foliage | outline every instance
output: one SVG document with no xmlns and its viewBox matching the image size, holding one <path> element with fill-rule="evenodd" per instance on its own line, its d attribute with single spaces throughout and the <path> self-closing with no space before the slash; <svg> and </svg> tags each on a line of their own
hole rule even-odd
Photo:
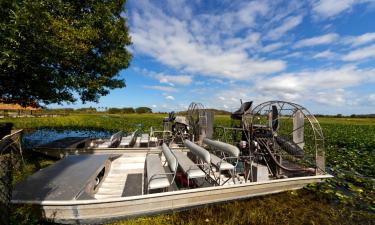
<svg viewBox="0 0 375 225">
<path fill-rule="evenodd" d="M 135 109 L 131 107 L 124 107 L 126 108 L 122 108 L 122 112 L 126 114 L 130 114 L 135 113 Z"/>
<path fill-rule="evenodd" d="M 162 129 L 162 119 L 168 115 L 164 114 L 113 114 L 109 115 L 103 114 L 76 114 L 74 115 L 56 117 L 49 117 L 27 118 L 8 118 L 3 121 L 6 122 L 12 122 L 15 130 L 20 128 L 27 129 L 44 128 L 65 129 L 89 129 L 98 130 L 117 131 L 121 130 L 125 132 L 130 132 L 136 129 L 147 131 L 151 127 L 158 129 Z"/>
<path fill-rule="evenodd" d="M 119 108 L 110 108 L 106 111 L 110 114 L 116 114 L 121 113 L 121 109 Z"/>
<path fill-rule="evenodd" d="M 300 224 L 333 224 L 349 225 L 354 224 L 371 224 L 371 220 L 375 219 L 375 215 L 366 216 L 360 213 L 353 213 L 348 208 L 336 207 L 330 205 L 328 201 L 310 193 L 305 190 L 295 191 L 245 200 L 213 205 L 181 212 L 175 212 L 168 214 L 140 218 L 114 223 L 111 225 L 127 225 L 140 224 L 144 225 L 159 224 L 173 224 L 196 225 L 216 224 L 237 225 L 241 224 L 252 225 Z"/>
<path fill-rule="evenodd" d="M 74 110 L 78 112 L 89 113 L 95 113 L 97 111 L 96 108 L 90 107 L 88 108 L 81 108 Z"/>
<path fill-rule="evenodd" d="M 139 114 L 146 113 L 152 113 L 152 109 L 147 107 L 139 107 L 135 109 L 135 112 Z"/>
<path fill-rule="evenodd" d="M 77 94 L 82 101 L 97 101 L 100 96 L 108 94 L 110 89 L 125 87 L 124 81 L 116 77 L 119 71 L 128 67 L 131 55 L 125 47 L 131 44 L 126 20 L 123 16 L 125 0 L 105 1 L 98 1 L 84 0 L 80 1 L 72 0 L 61 1 L 57 0 L 26 0 L 22 1 L 10 0 L 1 0 L 0 5 L 0 78 L 1 82 L 0 91 L 0 98 L 4 101 L 16 102 L 25 105 L 36 102 L 45 103 L 75 102 Z"/>
<path fill-rule="evenodd" d="M 110 108 L 105 112 L 108 112 L 110 114 L 118 114 L 122 113 L 127 114 L 132 114 L 136 112 L 134 108 L 130 107 L 127 107 L 123 108 Z"/>
</svg>

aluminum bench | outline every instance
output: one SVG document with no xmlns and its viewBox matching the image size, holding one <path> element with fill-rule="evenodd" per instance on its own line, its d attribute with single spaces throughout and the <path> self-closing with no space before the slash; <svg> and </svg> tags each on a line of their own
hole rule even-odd
<svg viewBox="0 0 375 225">
<path fill-rule="evenodd" d="M 161 163 L 161 160 L 158 154 L 148 154 L 146 157 L 146 164 L 147 184 L 147 192 L 148 194 L 150 190 L 157 189 L 164 189 L 170 186 L 170 184 L 166 173 Z"/>
<path fill-rule="evenodd" d="M 110 137 L 110 140 L 106 141 L 105 142 L 98 145 L 97 147 L 100 148 L 106 148 L 115 147 L 115 145 L 121 142 L 122 136 L 122 131 L 120 131 L 114 134 Z"/>
<path fill-rule="evenodd" d="M 122 138 L 120 143 L 119 146 L 120 147 L 131 147 L 135 144 L 137 135 L 137 130 L 132 133 L 132 134 Z"/>
<path fill-rule="evenodd" d="M 143 147 L 148 147 L 149 145 L 149 134 L 142 134 L 140 140 L 140 146 Z"/>
<path fill-rule="evenodd" d="M 186 174 L 187 178 L 188 185 L 189 187 L 189 180 L 193 178 L 202 178 L 206 177 L 206 173 L 202 171 L 203 170 L 199 168 L 197 164 L 195 164 L 192 160 L 188 158 L 186 154 L 178 150 L 172 150 L 173 153 L 178 161 L 178 165 L 181 170 Z"/>
<path fill-rule="evenodd" d="M 209 139 L 204 137 L 203 142 L 203 143 L 209 146 L 209 147 L 221 152 L 223 156 L 221 158 L 216 155 L 212 153 L 211 154 L 211 162 L 219 171 L 219 175 L 218 179 L 220 184 L 222 185 L 226 183 L 230 178 L 227 180 L 222 184 L 220 183 L 220 179 L 221 171 L 223 171 L 228 170 L 233 172 L 232 175 L 232 179 L 235 174 L 235 169 L 237 165 L 240 152 L 238 148 L 235 146 L 219 141 Z M 235 160 L 235 161 L 234 165 L 226 161 L 228 160 Z M 229 155 L 230 156 L 225 156 L 225 154 Z"/>
</svg>

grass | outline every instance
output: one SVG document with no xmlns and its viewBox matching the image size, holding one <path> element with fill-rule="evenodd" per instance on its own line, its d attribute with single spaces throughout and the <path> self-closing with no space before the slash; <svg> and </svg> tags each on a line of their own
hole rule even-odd
<svg viewBox="0 0 375 225">
<path fill-rule="evenodd" d="M 155 224 L 184 224 L 189 225 L 202 224 L 225 224 L 229 225 L 248 224 L 261 224 L 265 225 L 278 224 L 330 224 L 334 225 L 343 224 L 372 224 L 375 218 L 375 215 L 367 216 L 344 207 L 334 207 L 324 198 L 318 195 L 312 194 L 306 190 L 302 190 L 260 197 L 252 199 L 237 201 L 194 209 L 186 211 L 148 217 L 144 217 L 120 222 L 112 223 L 112 225 L 127 225 L 140 224 L 144 225 Z"/>
<path fill-rule="evenodd" d="M 322 184 L 309 186 L 302 190 L 255 198 L 247 200 L 231 202 L 187 211 L 139 218 L 113 223 L 122 225 L 129 224 L 336 224 L 375 224 L 375 119 L 349 118 L 319 118 L 325 136 L 326 156 L 327 166 L 336 177 Z M 14 123 L 14 128 L 34 129 L 39 128 L 72 129 L 89 129 L 114 131 L 118 130 L 131 131 L 138 128 L 146 130 L 151 126 L 157 129 L 162 129 L 162 119 L 167 115 L 159 114 L 91 115 L 72 115 L 53 118 L 49 117 L 43 118 L 18 118 L 12 119 L 8 118 L 1 121 Z M 17 178 L 17 181 L 24 176 L 52 163 L 54 160 L 28 155 L 26 173 Z M 22 208 L 14 210 L 13 219 L 13 224 L 39 224 L 38 220 L 33 219 L 29 211 Z M 230 121 L 228 116 L 215 116 L 215 125 L 230 126 Z"/>
</svg>

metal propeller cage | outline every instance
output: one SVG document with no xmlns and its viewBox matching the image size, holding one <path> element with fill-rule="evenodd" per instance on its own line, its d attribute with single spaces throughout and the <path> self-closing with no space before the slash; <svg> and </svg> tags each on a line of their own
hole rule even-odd
<svg viewBox="0 0 375 225">
<path fill-rule="evenodd" d="M 325 170 L 324 136 L 320 125 L 317 119 L 305 108 L 300 105 L 294 103 L 283 101 L 267 101 L 253 108 L 251 112 L 251 116 L 246 117 L 246 124 L 251 127 L 253 139 L 263 136 L 268 139 L 269 144 L 272 145 L 272 152 L 277 158 L 281 158 L 280 163 L 286 167 L 293 167 L 293 165 L 314 168 L 316 174 L 323 174 Z"/>
</svg>

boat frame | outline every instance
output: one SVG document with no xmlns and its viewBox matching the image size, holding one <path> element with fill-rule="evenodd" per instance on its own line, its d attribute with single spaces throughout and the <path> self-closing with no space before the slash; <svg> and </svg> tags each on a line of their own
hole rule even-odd
<svg viewBox="0 0 375 225">
<path fill-rule="evenodd" d="M 178 211 L 205 205 L 243 199 L 258 196 L 278 193 L 291 190 L 301 189 L 307 184 L 320 182 L 333 176 L 328 175 L 320 175 L 301 177 L 281 179 L 259 182 L 253 182 L 224 186 L 218 186 L 159 193 L 137 196 L 125 197 L 97 200 L 51 201 L 26 201 L 12 200 L 12 204 L 30 204 L 37 208 L 43 218 L 52 222 L 66 224 L 76 223 L 83 224 L 100 224 L 113 221 L 140 216 L 150 215 L 165 212 Z"/>
</svg>

